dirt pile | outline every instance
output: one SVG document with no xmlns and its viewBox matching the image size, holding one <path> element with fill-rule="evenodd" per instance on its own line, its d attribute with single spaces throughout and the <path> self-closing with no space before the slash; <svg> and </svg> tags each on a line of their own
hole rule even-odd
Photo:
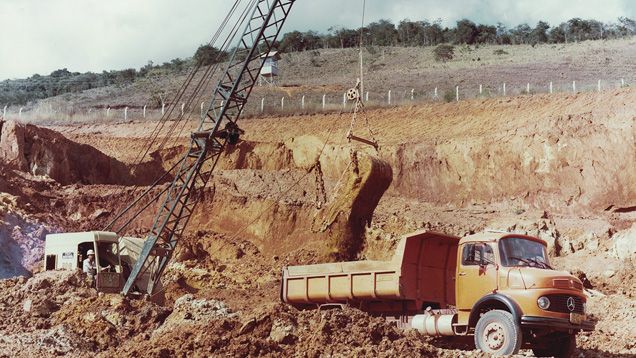
<svg viewBox="0 0 636 358">
<path fill-rule="evenodd" d="M 364 313 L 353 309 L 325 311 L 298 311 L 286 305 L 278 303 L 265 305 L 249 313 L 226 313 L 219 309 L 210 308 L 208 314 L 190 314 L 182 312 L 175 307 L 175 312 L 166 319 L 165 327 L 155 330 L 149 338 L 137 337 L 119 347 L 114 347 L 99 355 L 104 357 L 118 356 L 177 357 L 230 356 L 237 357 L 260 356 L 280 357 L 285 356 L 319 357 L 327 355 L 336 356 L 379 357 L 412 356 L 435 356 L 436 349 L 428 344 L 414 331 L 404 332 L 387 323 L 384 319 L 371 317 Z M 196 305 L 206 305 L 210 307 L 223 307 L 222 302 L 203 300 L 190 300 L 189 306 Z"/>
<path fill-rule="evenodd" d="M 77 335 L 71 333 L 64 327 L 53 328 L 56 324 L 54 314 L 66 305 L 79 300 L 97 295 L 96 291 L 90 288 L 85 274 L 80 272 L 62 271 L 49 271 L 38 275 L 28 280 L 24 277 L 0 280 L 0 331 L 4 342 L 0 350 L 0 354 L 7 356 L 15 356 L 17 352 L 23 356 L 49 356 L 81 351 L 82 339 Z"/>
</svg>

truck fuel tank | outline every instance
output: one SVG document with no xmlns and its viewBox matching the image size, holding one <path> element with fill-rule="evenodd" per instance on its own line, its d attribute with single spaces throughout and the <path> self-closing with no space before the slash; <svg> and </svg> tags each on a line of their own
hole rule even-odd
<svg viewBox="0 0 636 358">
<path fill-rule="evenodd" d="M 419 331 L 421 334 L 431 336 L 454 336 L 453 324 L 457 323 L 457 311 L 452 309 L 436 310 L 431 310 L 429 307 L 424 314 L 415 315 L 412 320 L 411 326 Z"/>
</svg>

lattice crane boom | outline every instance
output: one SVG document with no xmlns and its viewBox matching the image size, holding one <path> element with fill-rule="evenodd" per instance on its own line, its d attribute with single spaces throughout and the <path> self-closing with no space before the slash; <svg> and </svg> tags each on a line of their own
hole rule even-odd
<svg viewBox="0 0 636 358">
<path fill-rule="evenodd" d="M 191 134 L 191 145 L 178 166 L 178 171 L 166 192 L 162 207 L 145 241 L 139 257 L 135 263 L 121 293 L 126 295 L 132 290 L 139 279 L 145 273 L 151 273 L 146 293 L 152 294 L 167 264 L 171 258 L 177 243 L 185 228 L 221 154 L 228 142 L 236 141 L 239 131 L 236 123 L 259 76 L 262 66 L 261 55 L 270 52 L 295 0 L 254 0 L 253 12 L 233 53 L 226 69 L 218 85 L 196 131 Z"/>
</svg>

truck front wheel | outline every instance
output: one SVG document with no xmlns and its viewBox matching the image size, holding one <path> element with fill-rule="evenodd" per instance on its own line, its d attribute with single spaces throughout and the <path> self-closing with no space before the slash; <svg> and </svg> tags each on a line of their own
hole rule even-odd
<svg viewBox="0 0 636 358">
<path fill-rule="evenodd" d="M 574 350 L 576 347 L 576 334 L 569 334 L 565 333 L 562 338 L 555 339 L 549 342 L 548 342 L 547 346 L 540 348 L 533 348 L 533 352 L 536 357 L 547 357 L 564 358 L 568 358 L 572 355 Z"/>
<path fill-rule="evenodd" d="M 522 337 L 521 331 L 515 322 L 512 315 L 508 312 L 500 310 L 493 310 L 485 313 L 478 321 L 475 330 L 475 344 L 477 348 L 487 353 L 505 355 L 509 355 L 516 354 L 520 349 Z"/>
</svg>

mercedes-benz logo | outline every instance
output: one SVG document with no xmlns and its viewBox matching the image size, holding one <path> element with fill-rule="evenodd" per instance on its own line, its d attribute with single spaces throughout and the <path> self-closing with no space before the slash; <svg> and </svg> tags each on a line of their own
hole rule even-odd
<svg viewBox="0 0 636 358">
<path fill-rule="evenodd" d="M 575 302 L 572 296 L 567 299 L 567 306 L 570 312 L 573 312 L 575 309 Z"/>
</svg>

